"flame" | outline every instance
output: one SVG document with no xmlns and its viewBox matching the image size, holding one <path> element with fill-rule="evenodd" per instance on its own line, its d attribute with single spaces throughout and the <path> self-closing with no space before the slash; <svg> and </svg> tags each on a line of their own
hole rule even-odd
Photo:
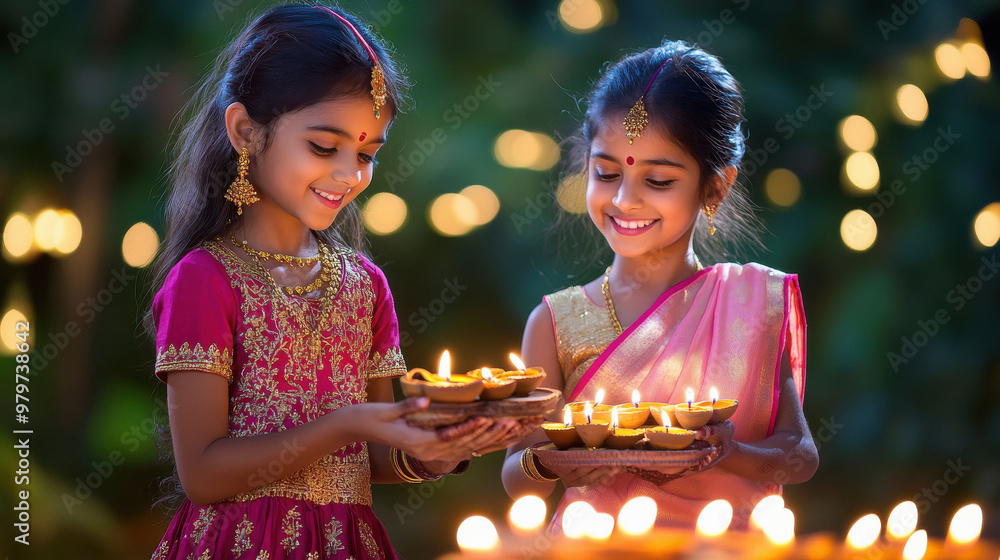
<svg viewBox="0 0 1000 560">
<path fill-rule="evenodd" d="M 694 400 L 694 393 L 693 391 L 690 387 L 686 389 L 686 401 L 688 405 L 689 409 L 691 407 L 692 403 Z"/>
<path fill-rule="evenodd" d="M 983 520 L 983 515 L 981 507 L 976 504 L 970 504 L 965 506 L 956 512 L 952 519 L 948 533 L 949 540 L 961 545 L 966 545 L 974 543 L 979 539 L 982 528 Z"/>
<path fill-rule="evenodd" d="M 630 535 L 642 535 L 650 531 L 656 519 L 657 511 L 657 504 L 651 497 L 641 496 L 632 499 L 625 503 L 618 514 L 618 526 L 621 531 Z"/>
<path fill-rule="evenodd" d="M 775 519 L 778 512 L 784 509 L 784 501 L 781 495 L 770 495 L 760 500 L 752 511 L 750 519 L 751 524 L 762 530 Z"/>
<path fill-rule="evenodd" d="M 671 426 L 671 423 L 668 415 L 666 411 L 662 411 L 661 414 L 662 419 L 663 423 L 663 427 L 668 431 Z"/>
<path fill-rule="evenodd" d="M 856 550 L 866 549 L 876 542 L 881 531 L 881 522 L 879 518 L 876 514 L 869 514 L 860 518 L 851 528 L 847 536 L 847 544 L 852 548 Z"/>
<path fill-rule="evenodd" d="M 586 530 L 587 537 L 597 540 L 603 540 L 608 539 L 613 531 L 615 523 L 614 517 L 606 513 L 598 513 L 590 519 L 590 523 Z"/>
<path fill-rule="evenodd" d="M 638 390 L 639 389 L 634 389 L 632 393 L 632 402 L 635 407 L 638 408 L 640 400 L 640 394 Z"/>
<path fill-rule="evenodd" d="M 888 518 L 886 524 L 886 529 L 887 535 L 893 539 L 902 540 L 906 538 L 912 534 L 916 528 L 918 520 L 918 511 L 914 502 L 910 501 L 904 501 L 899 504 L 893 509 Z"/>
<path fill-rule="evenodd" d="M 619 423 L 619 419 L 618 408 L 616 405 L 612 410 L 612 416 L 611 414 L 612 422 L 612 429 L 617 429 Z"/>
<path fill-rule="evenodd" d="M 492 381 L 493 377 L 489 369 L 485 367 L 481 367 L 481 375 L 484 381 Z"/>
<path fill-rule="evenodd" d="M 587 423 L 591 423 L 593 415 L 593 408 L 590 401 L 586 401 L 584 408 L 584 413 Z"/>
<path fill-rule="evenodd" d="M 605 390 L 602 388 L 597 391 L 597 393 L 595 399 L 595 405 L 598 405 L 602 403 L 605 397 Z"/>
<path fill-rule="evenodd" d="M 495 527 L 490 520 L 482 516 L 471 516 L 463 521 L 458 528 L 456 537 L 459 547 L 464 551 L 472 550 L 483 551 L 491 551 L 497 548 L 499 541 L 499 537 Z"/>
<path fill-rule="evenodd" d="M 722 535 L 728 528 L 732 520 L 733 514 L 733 509 L 730 503 L 722 498 L 708 503 L 699 515 L 696 525 L 696 532 L 700 535 L 710 537 L 716 537 Z"/>
<path fill-rule="evenodd" d="M 719 393 L 717 389 L 713 386 L 710 390 L 710 398 L 713 405 L 718 401 L 719 397 Z"/>
<path fill-rule="evenodd" d="M 514 502 L 509 512 L 509 518 L 512 525 L 523 530 L 533 530 L 538 528 L 545 520 L 547 510 L 545 502 L 539 497 L 532 495 L 526 495 Z"/>
<path fill-rule="evenodd" d="M 903 560 L 921 560 L 924 556 L 926 552 L 928 540 L 926 531 L 922 529 L 915 532 L 910 536 L 905 545 L 902 554 Z"/>
<path fill-rule="evenodd" d="M 789 544 L 795 539 L 794 526 L 795 522 L 793 512 L 787 508 L 783 508 L 775 513 L 773 519 L 764 526 L 763 530 L 767 538 L 774 544 L 780 546 Z"/>
<path fill-rule="evenodd" d="M 524 363 L 516 353 L 511 352 L 509 355 L 509 359 L 516 369 L 522 371 L 526 370 L 526 367 Z"/>
<path fill-rule="evenodd" d="M 446 349 L 443 353 L 439 362 L 438 375 L 446 381 L 450 381 L 451 375 L 450 371 L 451 367 L 451 361 L 449 352 Z"/>
<path fill-rule="evenodd" d="M 563 532 L 565 536 L 572 539 L 581 538 L 586 535 L 588 530 L 593 523 L 593 519 L 597 513 L 591 505 L 584 501 L 577 501 L 569 504 L 565 509 L 563 514 L 562 523 Z"/>
</svg>

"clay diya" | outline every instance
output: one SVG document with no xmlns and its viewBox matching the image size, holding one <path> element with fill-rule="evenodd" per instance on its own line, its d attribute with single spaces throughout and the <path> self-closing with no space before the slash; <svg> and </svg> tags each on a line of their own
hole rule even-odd
<svg viewBox="0 0 1000 560">
<path fill-rule="evenodd" d="M 685 403 L 674 405 L 674 415 L 678 424 L 689 430 L 697 430 L 704 426 L 712 417 L 713 409 L 693 404 L 693 391 L 689 387 L 686 392 L 687 402 Z"/>
<path fill-rule="evenodd" d="M 586 423 L 575 425 L 575 430 L 585 445 L 591 449 L 599 447 L 603 444 L 608 435 L 610 426 L 608 422 L 604 421 L 593 421 L 594 412 L 592 407 L 588 400 L 585 404 L 585 415 Z"/>
<path fill-rule="evenodd" d="M 635 444 L 643 438 L 643 432 L 636 429 L 620 427 L 619 422 L 619 409 L 617 406 L 612 412 L 612 428 L 607 435 L 605 442 L 609 448 L 622 450 L 632 448 Z"/>
<path fill-rule="evenodd" d="M 540 367 L 525 367 L 525 365 L 516 354 L 512 353 L 508 356 L 515 367 L 515 370 L 502 372 L 502 378 L 516 381 L 516 387 L 514 391 L 514 396 L 527 396 L 538 387 L 546 375 L 544 369 Z"/>
<path fill-rule="evenodd" d="M 427 396 L 432 402 L 445 403 L 468 403 L 476 400 L 483 391 L 484 385 L 482 380 L 466 375 L 461 374 L 451 375 L 450 370 L 450 356 L 447 350 L 443 353 L 439 366 L 438 374 L 433 373 L 421 368 L 413 368 L 399 380 L 403 393 L 409 397 Z"/>
<path fill-rule="evenodd" d="M 650 447 L 659 450 L 681 450 L 687 448 L 694 442 L 696 434 L 694 431 L 681 428 L 677 428 L 668 426 L 658 426 L 651 428 L 647 428 L 644 433 Z"/>
<path fill-rule="evenodd" d="M 573 424 L 584 424 L 588 422 L 585 413 L 585 406 L 590 404 L 588 400 L 586 403 L 582 402 L 571 402 L 567 406 L 571 412 Z M 592 420 L 596 422 L 602 422 L 610 425 L 612 408 L 613 407 L 603 404 L 592 405 Z"/>
<path fill-rule="evenodd" d="M 567 406 L 564 413 L 564 420 L 562 423 L 556 422 L 543 423 L 541 426 L 546 435 L 558 449 L 567 449 L 571 447 L 582 445 L 583 443 L 572 422 L 572 415 Z"/>
<path fill-rule="evenodd" d="M 483 400 L 500 400 L 509 397 L 514 393 L 516 386 L 516 381 L 512 379 L 505 379 L 500 377 L 504 371 L 499 368 L 488 368 L 484 367 L 479 370 L 472 371 L 467 374 L 470 377 L 481 379 L 485 387 L 479 398 Z"/>
<path fill-rule="evenodd" d="M 729 419 L 735 412 L 740 401 L 733 399 L 718 399 L 719 395 L 716 388 L 712 387 L 710 391 L 710 400 L 697 403 L 698 406 L 712 409 L 713 413 L 711 419 L 707 422 L 714 425 Z"/>
<path fill-rule="evenodd" d="M 648 405 L 645 406 L 640 402 L 638 390 L 634 390 L 632 394 L 632 403 L 618 405 L 614 408 L 617 410 L 619 421 L 618 427 L 625 428 L 637 428 L 645 423 L 648 418 L 650 413 Z"/>
<path fill-rule="evenodd" d="M 662 426 L 667 424 L 676 426 L 678 423 L 674 413 L 674 405 L 663 403 L 651 403 L 640 403 L 640 405 L 644 404 L 649 407 L 650 413 L 656 424 Z M 663 421 L 665 417 L 668 421 Z"/>
</svg>

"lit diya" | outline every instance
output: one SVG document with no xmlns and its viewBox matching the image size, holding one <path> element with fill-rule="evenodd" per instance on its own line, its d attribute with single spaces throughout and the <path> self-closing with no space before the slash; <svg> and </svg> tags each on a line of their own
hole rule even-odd
<svg viewBox="0 0 1000 560">
<path fill-rule="evenodd" d="M 506 371 L 502 373 L 502 378 L 516 381 L 516 387 L 514 391 L 514 396 L 527 396 L 538 387 L 546 375 L 545 371 L 540 367 L 526 367 L 522 360 L 514 353 L 509 353 L 510 361 L 515 365 L 515 370 L 511 371 Z"/>
<path fill-rule="evenodd" d="M 638 389 L 632 391 L 632 402 L 629 404 L 623 404 L 615 407 L 620 422 L 619 426 L 623 428 L 637 428 L 645 423 L 650 413 L 649 404 L 641 403 Z"/>
<path fill-rule="evenodd" d="M 593 412 L 593 420 L 599 422 L 610 423 L 611 419 L 611 406 L 602 404 L 605 394 L 604 389 L 599 389 L 596 395 L 594 404 L 592 408 Z M 585 415 L 585 402 L 572 402 L 567 405 L 571 411 L 574 424 L 580 424 L 589 423 Z"/>
<path fill-rule="evenodd" d="M 678 404 L 674 406 L 674 415 L 678 423 L 684 428 L 691 430 L 698 430 L 710 421 L 713 415 L 714 409 L 707 407 L 693 404 L 694 394 L 692 388 L 686 389 L 686 404 Z"/>
<path fill-rule="evenodd" d="M 484 367 L 480 369 L 472 371 L 467 374 L 469 377 L 481 379 L 485 387 L 479 398 L 483 400 L 500 400 L 509 397 L 514 393 L 516 386 L 516 381 L 512 379 L 505 379 L 500 377 L 504 371 L 500 368 L 488 368 Z"/>
<path fill-rule="evenodd" d="M 685 449 L 691 445 L 694 441 L 696 436 L 696 432 L 691 430 L 680 428 L 672 427 L 668 417 L 664 416 L 665 422 L 660 426 L 646 429 L 644 434 L 651 448 L 659 450 L 680 450 Z"/>
<path fill-rule="evenodd" d="M 620 427 L 619 422 L 620 418 L 619 413 L 619 407 L 615 407 L 612 411 L 612 429 L 607 435 L 605 442 L 609 448 L 622 450 L 631 448 L 639 441 L 643 438 L 643 432 L 636 429 L 624 427 Z"/>
<path fill-rule="evenodd" d="M 714 386 L 710 390 L 710 401 L 703 401 L 696 404 L 706 408 L 712 409 L 713 412 L 708 424 L 717 424 L 729 419 L 736 411 L 739 401 L 734 399 L 726 399 L 720 400 L 718 391 Z"/>
<path fill-rule="evenodd" d="M 407 397 L 427 396 L 432 402 L 447 403 L 466 403 L 475 401 L 484 390 L 484 384 L 482 380 L 468 375 L 450 373 L 450 355 L 446 349 L 442 354 L 437 374 L 433 373 L 421 368 L 413 368 L 399 381 L 403 392 Z"/>
<path fill-rule="evenodd" d="M 566 449 L 583 444 L 573 424 L 572 415 L 568 407 L 564 408 L 564 419 L 562 423 L 556 422 L 543 423 L 541 426 L 546 435 L 558 449 Z"/>
<path fill-rule="evenodd" d="M 669 421 L 669 425 L 679 425 L 674 414 L 674 405 L 663 403 L 651 403 L 639 403 L 648 405 L 652 417 L 657 425 L 666 425 Z"/>
<path fill-rule="evenodd" d="M 584 411 L 586 423 L 576 424 L 575 429 L 580 438 L 587 447 L 593 449 L 601 446 L 607 437 L 609 432 L 609 425 L 607 421 L 594 421 L 594 411 L 591 404 L 588 400 L 585 404 Z"/>
</svg>

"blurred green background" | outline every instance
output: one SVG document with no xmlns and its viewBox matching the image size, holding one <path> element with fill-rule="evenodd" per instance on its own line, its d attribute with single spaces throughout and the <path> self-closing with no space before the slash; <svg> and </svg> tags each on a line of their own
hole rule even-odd
<svg viewBox="0 0 1000 560">
<path fill-rule="evenodd" d="M 544 147 L 571 134 L 580 114 L 578 102 L 606 62 L 669 38 L 696 41 L 719 57 L 745 88 L 749 152 L 743 180 L 760 209 L 768 250 L 750 258 L 799 275 L 810 329 L 806 415 L 821 447 L 821 468 L 811 482 L 785 489 L 800 532 L 844 531 L 864 512 L 885 515 L 899 501 L 913 498 L 921 508 L 921 526 L 941 537 L 953 512 L 971 500 L 984 505 L 987 536 L 1000 539 L 1000 278 L 996 277 L 1000 159 L 995 154 L 1000 108 L 997 81 L 982 72 L 982 44 L 995 62 L 1000 4 L 984 1 L 804 2 L 466 1 L 360 0 L 342 4 L 387 37 L 411 72 L 415 106 L 394 125 L 369 194 L 393 191 L 409 208 L 404 225 L 389 236 L 371 236 L 373 254 L 392 284 L 409 366 L 434 367 L 442 349 L 451 349 L 457 368 L 502 363 L 519 345 L 523 321 L 542 295 L 597 276 L 609 256 L 573 253 L 551 229 L 558 166 L 545 161 Z M 170 470 L 156 459 L 150 419 L 161 417 L 165 388 L 152 377 L 153 349 L 139 322 L 151 300 L 149 271 L 127 265 L 122 249 L 124 234 L 141 221 L 162 235 L 162 199 L 173 118 L 217 53 L 246 19 L 271 4 L 247 0 L 13 0 L 0 5 L 0 216 L 6 226 L 0 285 L 3 340 L 10 340 L 15 309 L 31 320 L 30 423 L 14 422 L 14 357 L 7 346 L 0 360 L 1 555 L 16 558 L 147 558 L 165 529 L 168 514 L 153 508 L 157 479 Z M 401 555 L 408 559 L 433 558 L 454 547 L 453 532 L 464 517 L 479 512 L 501 523 L 510 502 L 499 483 L 500 453 L 477 460 L 468 473 L 437 486 L 375 487 L 376 509 Z M 495 218 L 463 235 L 444 236 L 428 225 L 428 208 L 437 197 L 476 184 L 490 188 L 500 202 Z M 12 429 L 31 428 L 31 546 L 13 543 L 16 456 Z M 844 146 L 838 127 L 850 115 L 864 116 L 877 132 L 877 144 L 852 162 L 851 177 L 863 182 L 874 160 L 880 173 L 877 189 L 853 187 L 844 166 L 853 151 Z M 525 147 L 541 137 L 522 137 L 513 155 L 542 170 L 503 166 L 494 154 L 496 139 L 511 128 L 547 135 L 538 148 Z M 927 115 L 913 123 L 901 114 L 896 94 L 905 83 L 902 104 L 912 112 L 926 99 Z M 73 220 L 45 209 L 73 212 L 82 235 L 73 249 Z M 873 243 L 862 252 L 846 247 L 878 229 Z M 849 219 L 842 238 L 842 219 L 855 208 L 871 216 Z M 569 28 L 590 18 L 601 23 L 587 32 Z M 446 197 L 441 211 L 469 202 Z"/>
</svg>

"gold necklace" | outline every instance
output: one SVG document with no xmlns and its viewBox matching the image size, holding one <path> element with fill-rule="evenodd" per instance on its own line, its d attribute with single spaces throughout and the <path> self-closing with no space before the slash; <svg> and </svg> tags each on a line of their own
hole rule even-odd
<svg viewBox="0 0 1000 560">
<path fill-rule="evenodd" d="M 331 266 L 328 257 L 327 249 L 323 243 L 319 242 L 319 254 L 314 257 L 296 257 L 285 255 L 268 253 L 250 247 L 246 241 L 239 243 L 231 233 L 231 239 L 234 245 L 241 248 L 252 257 L 275 288 L 279 288 L 269 271 L 262 265 L 261 260 L 274 260 L 280 263 L 304 267 L 307 263 L 311 264 L 320 263 L 320 271 L 314 281 L 304 286 L 280 286 L 289 295 L 302 295 L 311 293 L 321 288 L 324 282 L 330 283 L 332 276 L 328 270 Z"/>
<path fill-rule="evenodd" d="M 622 334 L 623 330 L 617 317 L 610 291 L 609 278 L 611 267 L 609 265 L 605 273 L 602 285 L 602 291 L 612 325 L 617 336 Z"/>
<path fill-rule="evenodd" d="M 302 267 L 309 265 L 313 265 L 321 260 L 322 252 L 312 257 L 299 257 L 275 253 L 271 253 L 250 247 L 246 240 L 239 242 L 231 232 L 231 240 L 234 245 L 240 247 L 248 254 L 264 260 L 273 260 L 280 263 Z"/>
</svg>

